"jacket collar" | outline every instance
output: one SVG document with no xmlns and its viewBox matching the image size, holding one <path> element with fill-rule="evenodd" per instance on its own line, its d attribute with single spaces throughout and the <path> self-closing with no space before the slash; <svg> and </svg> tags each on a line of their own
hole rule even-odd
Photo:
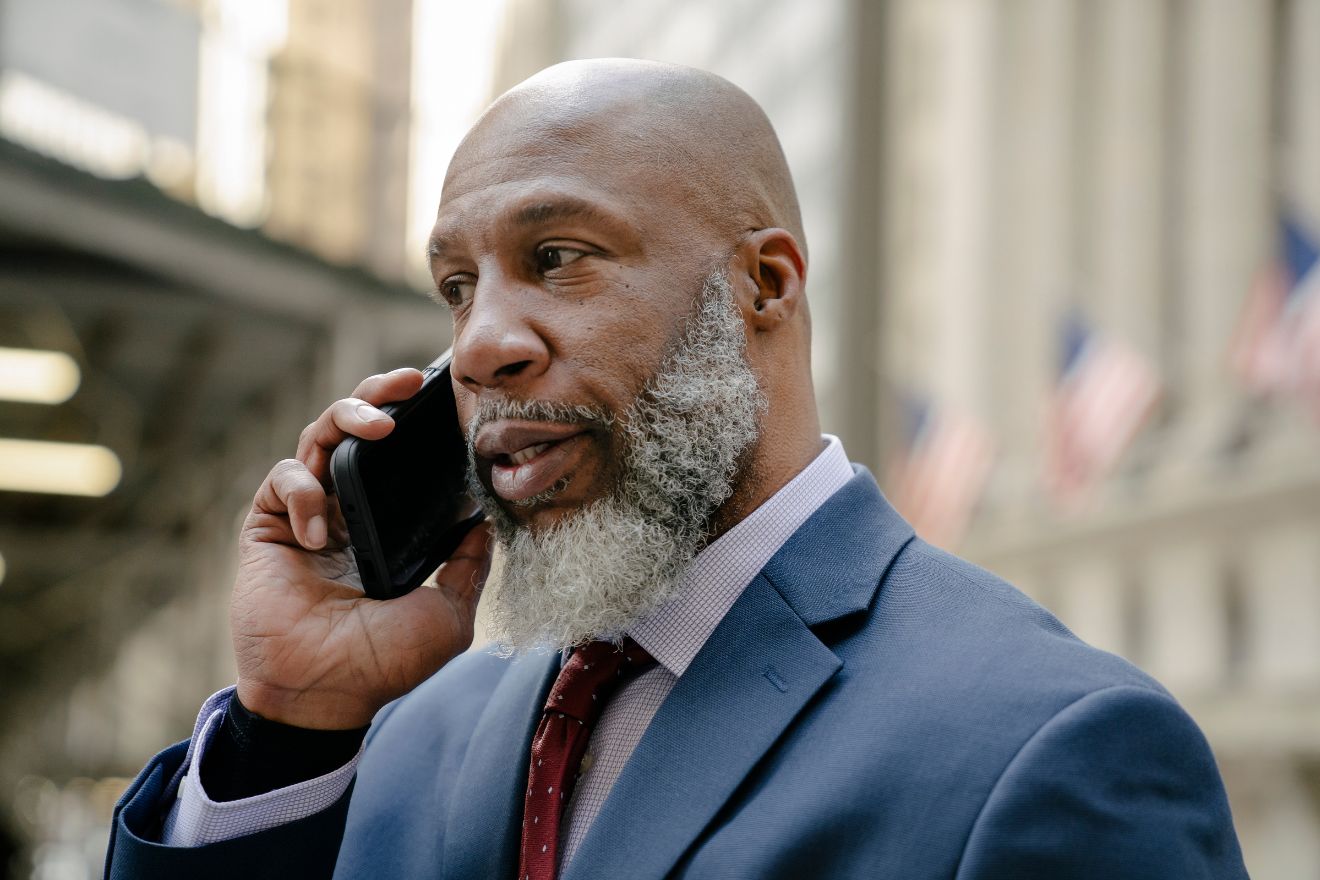
<svg viewBox="0 0 1320 880">
<path fill-rule="evenodd" d="M 893 558 L 915 536 L 911 526 L 886 502 L 869 470 L 854 464 L 854 477 L 829 499 L 777 552 L 761 572 L 809 628 L 868 608 Z"/>
<path fill-rule="evenodd" d="M 668 874 L 748 775 L 809 702 L 836 674 L 843 663 L 809 628 L 869 608 L 894 557 L 913 536 L 912 529 L 887 505 L 869 472 L 857 467 L 854 477 L 807 521 L 742 593 L 654 717 L 574 857 L 563 872 L 564 880 L 626 876 L 635 880 L 659 880 Z"/>
<path fill-rule="evenodd" d="M 855 475 L 839 439 L 823 434 L 824 448 L 806 467 L 757 508 L 709 544 L 691 562 L 675 595 L 664 605 L 630 629 L 627 633 L 677 678 L 683 675 L 708 638 L 744 589 L 797 530 Z"/>
</svg>

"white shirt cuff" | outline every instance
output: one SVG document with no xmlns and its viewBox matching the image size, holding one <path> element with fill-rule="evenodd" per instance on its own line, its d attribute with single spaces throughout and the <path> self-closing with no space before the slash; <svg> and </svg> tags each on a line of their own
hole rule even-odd
<svg viewBox="0 0 1320 880">
<path fill-rule="evenodd" d="M 229 687 L 213 695 L 201 707 L 184 762 L 176 776 L 177 796 L 164 823 L 161 842 L 168 846 L 198 846 L 236 838 L 302 819 L 328 808 L 342 796 L 351 782 L 362 753 L 361 747 L 351 761 L 328 774 L 248 798 L 219 802 L 210 799 L 201 784 L 198 769 L 206 749 L 226 712 L 235 688 Z"/>
</svg>

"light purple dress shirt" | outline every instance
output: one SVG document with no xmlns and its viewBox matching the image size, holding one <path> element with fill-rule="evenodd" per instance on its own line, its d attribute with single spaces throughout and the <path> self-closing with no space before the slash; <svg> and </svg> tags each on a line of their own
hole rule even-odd
<svg viewBox="0 0 1320 880">
<path fill-rule="evenodd" d="M 656 658 L 658 664 L 624 686 L 608 703 L 593 732 L 581 776 L 564 818 L 561 865 L 570 861 L 657 710 L 743 590 L 794 532 L 832 495 L 854 475 L 839 439 L 826 434 L 824 450 L 801 472 L 762 505 L 699 553 L 688 569 L 674 598 L 627 633 Z M 254 797 L 215 803 L 204 792 L 195 769 L 233 694 L 232 686 L 210 697 L 200 711 L 178 785 L 178 796 L 166 820 L 162 842 L 172 846 L 195 846 L 242 836 L 302 818 L 328 807 L 344 793 L 353 777 L 360 755 L 330 774 Z"/>
</svg>

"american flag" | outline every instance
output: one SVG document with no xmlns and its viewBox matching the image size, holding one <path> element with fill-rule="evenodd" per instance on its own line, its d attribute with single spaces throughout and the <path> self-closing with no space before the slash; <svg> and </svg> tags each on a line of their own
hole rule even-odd
<svg viewBox="0 0 1320 880">
<path fill-rule="evenodd" d="M 939 407 L 924 397 L 913 396 L 904 402 L 904 446 L 889 467 L 887 483 L 890 500 L 923 539 L 940 546 L 952 547 L 963 537 L 993 465 L 994 449 L 989 433 L 976 418 L 946 407 Z"/>
<path fill-rule="evenodd" d="M 1249 390 L 1260 395 L 1293 395 L 1311 402 L 1320 413 L 1320 246 L 1311 231 L 1294 215 L 1285 212 L 1279 219 L 1279 244 L 1277 256 L 1257 273 L 1247 297 L 1230 349 L 1230 359 L 1234 372 Z"/>
<path fill-rule="evenodd" d="M 1068 314 L 1063 326 L 1060 376 L 1049 406 L 1047 476 L 1050 489 L 1058 502 L 1071 506 L 1108 474 L 1153 411 L 1161 395 L 1161 384 L 1154 366 L 1131 346 L 1097 331 L 1079 312 Z"/>
</svg>

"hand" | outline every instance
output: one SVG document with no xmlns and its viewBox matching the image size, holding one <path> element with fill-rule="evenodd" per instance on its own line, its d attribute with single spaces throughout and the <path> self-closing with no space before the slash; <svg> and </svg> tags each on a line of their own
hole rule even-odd
<svg viewBox="0 0 1320 880">
<path fill-rule="evenodd" d="M 272 720 L 307 728 L 342 729 L 366 726 L 380 707 L 415 687 L 471 644 L 476 603 L 490 568 L 490 531 L 484 523 L 473 529 L 435 576 L 435 587 L 423 586 L 401 597 L 384 601 L 365 598 L 348 545 L 347 528 L 334 496 L 328 495 L 330 454 L 349 435 L 376 440 L 390 433 L 395 423 L 374 406 L 408 398 L 420 388 L 423 375 L 418 370 L 405 369 L 364 379 L 352 397 L 335 402 L 302 432 L 295 458 L 276 463 L 259 490 L 240 533 L 238 573 L 231 604 L 231 626 L 238 671 L 238 698 L 250 711 Z"/>
</svg>

